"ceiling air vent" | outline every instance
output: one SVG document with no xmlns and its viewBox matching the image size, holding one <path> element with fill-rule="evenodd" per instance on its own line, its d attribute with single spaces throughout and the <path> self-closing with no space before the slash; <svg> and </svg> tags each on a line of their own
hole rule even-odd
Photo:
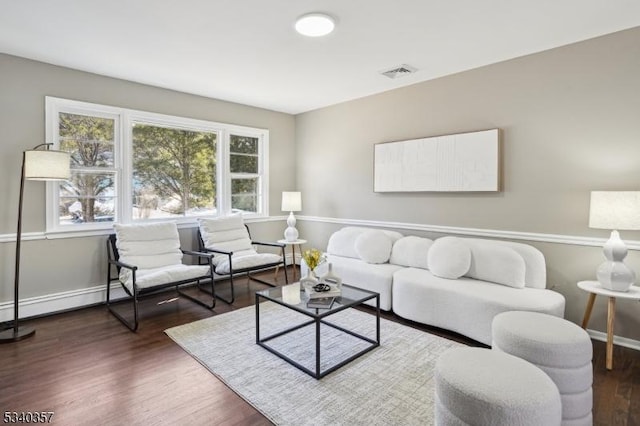
<svg viewBox="0 0 640 426">
<path fill-rule="evenodd" d="M 402 77 L 413 73 L 417 71 L 416 68 L 406 64 L 402 64 L 391 69 L 382 71 L 379 73 L 389 78 L 394 79 Z"/>
</svg>

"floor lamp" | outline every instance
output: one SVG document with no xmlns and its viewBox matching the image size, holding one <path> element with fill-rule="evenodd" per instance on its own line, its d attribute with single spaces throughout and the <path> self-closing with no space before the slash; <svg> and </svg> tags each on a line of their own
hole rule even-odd
<svg viewBox="0 0 640 426">
<path fill-rule="evenodd" d="M 35 333 L 35 329 L 26 327 L 19 327 L 18 321 L 19 293 L 20 254 L 21 248 L 22 212 L 25 180 L 31 180 L 52 181 L 69 179 L 70 175 L 70 157 L 69 153 L 49 149 L 52 144 L 41 144 L 29 150 L 23 152 L 20 186 L 16 243 L 15 268 L 14 293 L 14 315 L 13 328 L 0 332 L 0 343 L 5 343 L 17 341 L 33 336 Z"/>
</svg>

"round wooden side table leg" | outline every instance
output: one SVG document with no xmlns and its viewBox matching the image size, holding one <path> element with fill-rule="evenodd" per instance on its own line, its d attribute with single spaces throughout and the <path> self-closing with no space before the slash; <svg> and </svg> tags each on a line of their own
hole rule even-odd
<svg viewBox="0 0 640 426">
<path fill-rule="evenodd" d="M 609 297 L 608 303 L 607 326 L 607 333 L 606 356 L 606 366 L 607 370 L 612 370 L 613 366 L 613 342 L 615 314 L 615 305 L 616 301 L 615 297 Z"/>
<path fill-rule="evenodd" d="M 296 265 L 295 258 L 296 260 L 295 247 L 297 245 L 293 244 L 292 245 L 292 257 L 293 275 L 293 280 L 294 282 L 297 281 L 297 276 Z"/>
<path fill-rule="evenodd" d="M 583 329 L 586 329 L 591 315 L 594 304 L 596 298 L 596 294 L 594 293 L 589 293 L 589 296 L 585 312 L 583 319 L 582 326 Z"/>
</svg>

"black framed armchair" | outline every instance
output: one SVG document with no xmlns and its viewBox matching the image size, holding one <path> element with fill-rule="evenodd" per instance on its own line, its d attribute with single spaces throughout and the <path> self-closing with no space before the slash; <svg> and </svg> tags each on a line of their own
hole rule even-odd
<svg viewBox="0 0 640 426">
<path fill-rule="evenodd" d="M 285 275 L 285 283 L 288 283 L 285 253 L 285 245 L 281 243 L 253 241 L 249 230 L 240 214 L 226 217 L 207 219 L 202 218 L 198 219 L 199 223 L 198 236 L 200 251 L 213 254 L 212 265 L 216 277 L 223 279 L 229 278 L 230 284 L 230 298 L 226 299 L 216 295 L 220 299 L 227 303 L 231 303 L 235 300 L 234 283 L 234 276 L 246 274 L 249 279 L 271 286 L 276 286 L 276 284 L 260 279 L 252 275 L 253 272 L 259 272 L 283 266 Z M 278 248 L 279 254 L 268 252 L 258 252 L 255 247 L 261 247 Z"/>
<path fill-rule="evenodd" d="M 213 309 L 215 305 L 215 293 L 212 254 L 181 249 L 177 225 L 173 222 L 128 225 L 114 224 L 115 234 L 111 234 L 107 240 L 108 265 L 106 297 L 106 304 L 109 311 L 132 331 L 136 331 L 139 325 L 138 302 L 140 297 L 172 287 L 182 296 L 199 304 L 208 309 Z M 112 308 L 110 285 L 115 280 L 119 281 L 123 289 L 131 299 L 133 306 L 133 320 L 129 320 Z M 211 302 L 207 303 L 182 291 L 181 287 L 195 284 L 200 291 L 204 282 L 211 285 Z M 199 260 L 193 264 L 182 264 L 183 255 L 193 256 Z M 114 267 L 118 275 L 112 275 Z"/>
</svg>

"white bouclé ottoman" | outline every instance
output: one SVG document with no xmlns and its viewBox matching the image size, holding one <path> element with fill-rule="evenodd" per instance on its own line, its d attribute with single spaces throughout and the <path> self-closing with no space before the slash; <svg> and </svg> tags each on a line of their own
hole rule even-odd
<svg viewBox="0 0 640 426">
<path fill-rule="evenodd" d="M 502 351 L 526 360 L 542 369 L 554 381 L 561 395 L 563 417 L 562 422 L 563 426 L 592 426 L 592 407 L 593 403 L 592 386 L 593 377 L 592 362 L 592 343 L 586 331 L 573 323 L 558 317 L 535 312 L 513 311 L 499 314 L 494 319 L 492 325 L 492 348 L 497 351 Z"/>
<path fill-rule="evenodd" d="M 435 374 L 435 425 L 457 426 L 470 425 L 547 426 L 560 425 L 562 409 L 558 389 L 551 379 L 541 370 L 527 361 L 505 353 L 488 349 L 464 347 L 451 349 L 442 354 L 436 363 Z"/>
</svg>

